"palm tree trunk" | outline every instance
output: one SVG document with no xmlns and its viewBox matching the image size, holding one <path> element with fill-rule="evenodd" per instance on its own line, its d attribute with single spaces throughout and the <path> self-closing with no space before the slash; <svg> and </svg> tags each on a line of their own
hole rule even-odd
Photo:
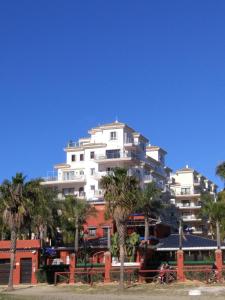
<svg viewBox="0 0 225 300">
<path fill-rule="evenodd" d="M 10 258 L 10 272 L 9 277 L 8 286 L 7 290 L 9 291 L 13 290 L 13 273 L 15 261 L 16 247 L 16 230 L 14 227 L 11 231 L 11 242 L 10 253 L 11 251 Z"/>
<path fill-rule="evenodd" d="M 76 219 L 75 228 L 75 236 L 74 249 L 75 253 L 77 253 L 79 249 L 79 227 L 78 222 Z"/>
<path fill-rule="evenodd" d="M 148 216 L 145 216 L 144 220 L 145 226 L 145 232 L 144 239 L 146 243 L 149 237 L 149 225 Z"/>
<path fill-rule="evenodd" d="M 149 223 L 147 214 L 144 218 L 145 230 L 144 238 L 145 242 L 144 249 L 144 266 L 145 266 L 147 262 L 146 263 L 147 259 L 147 250 L 148 246 L 149 230 Z"/>
<path fill-rule="evenodd" d="M 216 222 L 216 234 L 217 244 L 217 248 L 220 249 L 221 248 L 221 244 L 220 231 L 220 225 L 218 219 Z"/>
<path fill-rule="evenodd" d="M 126 226 L 125 222 L 121 222 L 120 220 L 116 220 L 116 225 L 119 237 L 119 241 L 120 259 L 120 278 L 119 289 L 122 290 L 123 290 L 125 286 L 124 285 L 124 269 L 125 251 L 125 242 Z"/>
</svg>

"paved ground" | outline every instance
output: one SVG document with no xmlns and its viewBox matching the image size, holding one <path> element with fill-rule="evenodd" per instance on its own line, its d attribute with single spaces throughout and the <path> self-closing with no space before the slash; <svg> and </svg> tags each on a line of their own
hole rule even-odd
<svg viewBox="0 0 225 300">
<path fill-rule="evenodd" d="M 26 300 L 30 299 L 34 300 L 38 299 L 47 300 L 68 300 L 72 299 L 77 300 L 137 300 L 172 300 L 176 299 L 183 300 L 196 299 L 212 300 L 212 297 L 218 300 L 225 300 L 225 286 L 182 285 L 156 287 L 149 284 L 141 284 L 143 285 L 138 285 L 128 288 L 122 293 L 118 292 L 117 285 L 99 286 L 92 287 L 88 286 L 77 286 L 73 287 L 69 286 L 54 286 L 42 285 L 31 287 L 33 286 L 21 286 L 15 289 L 15 291 L 6 294 L 3 289 L 0 293 L 0 300 Z M 193 294 L 202 294 L 200 295 L 188 295 Z"/>
</svg>

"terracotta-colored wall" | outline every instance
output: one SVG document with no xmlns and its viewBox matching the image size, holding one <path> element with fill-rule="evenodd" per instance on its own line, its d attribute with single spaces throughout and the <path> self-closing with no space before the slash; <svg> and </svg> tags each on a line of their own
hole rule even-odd
<svg viewBox="0 0 225 300">
<path fill-rule="evenodd" d="M 17 248 L 16 255 L 14 272 L 13 277 L 13 281 L 15 285 L 20 284 L 20 277 L 21 259 L 24 258 L 31 258 L 32 260 L 32 272 L 31 283 L 36 285 L 37 281 L 35 273 L 37 270 L 39 266 L 39 257 L 40 241 L 38 240 L 17 240 Z M 0 252 L 0 259 L 10 259 L 10 241 L 0 241 L 0 250 L 5 252 Z"/>
<path fill-rule="evenodd" d="M 84 225 L 84 231 L 85 229 L 88 233 L 88 227 L 96 227 L 96 238 L 100 238 L 103 237 L 103 227 L 108 227 L 108 225 L 111 229 L 111 235 L 113 232 L 113 223 L 111 219 L 107 220 L 105 218 L 105 205 L 103 204 L 98 204 L 94 205 L 96 211 L 94 215 L 89 216 L 86 220 L 85 224 Z"/>
<path fill-rule="evenodd" d="M 17 240 L 16 247 L 17 245 L 17 249 L 21 248 L 28 249 L 33 248 L 37 249 L 35 248 L 40 248 L 40 240 Z M 0 241 L 0 249 L 10 249 L 10 243 L 12 243 L 8 240 L 3 240 L 5 241 Z"/>
</svg>

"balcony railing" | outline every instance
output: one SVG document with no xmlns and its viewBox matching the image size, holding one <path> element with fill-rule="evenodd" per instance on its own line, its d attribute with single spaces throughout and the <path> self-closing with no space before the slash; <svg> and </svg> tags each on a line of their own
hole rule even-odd
<svg viewBox="0 0 225 300">
<path fill-rule="evenodd" d="M 184 221 L 193 220 L 194 221 L 198 221 L 199 220 L 200 222 L 201 219 L 194 215 L 183 215 L 182 218 Z"/>
<path fill-rule="evenodd" d="M 134 153 L 118 152 L 114 152 L 116 153 L 109 153 L 106 155 L 96 155 L 95 158 L 97 160 L 102 160 L 113 159 L 130 158 L 134 158 L 138 159 L 138 155 Z"/>
<path fill-rule="evenodd" d="M 58 181 L 58 176 L 50 176 L 42 178 L 45 180 L 43 181 Z"/>
<path fill-rule="evenodd" d="M 174 194 L 177 196 L 184 196 L 199 195 L 200 193 L 200 191 L 195 191 L 192 190 L 188 191 L 184 191 L 186 192 L 182 191 L 176 191 Z"/>
<path fill-rule="evenodd" d="M 71 175 L 67 176 L 63 176 L 62 181 L 67 181 L 80 180 L 78 179 L 84 180 L 85 178 L 85 176 L 83 175 L 79 176 L 75 175 Z"/>
<path fill-rule="evenodd" d="M 81 191 L 82 192 L 76 191 L 73 193 L 66 193 L 68 194 L 59 193 L 57 197 L 59 201 L 60 200 L 65 200 L 66 196 L 73 196 L 79 198 L 85 198 L 86 195 L 85 192 Z"/>
<path fill-rule="evenodd" d="M 177 203 L 178 208 L 179 207 L 198 207 L 202 205 L 201 202 L 197 201 L 198 202 L 186 202 L 186 203 L 184 202 L 182 203 L 183 202 Z"/>
<path fill-rule="evenodd" d="M 81 145 L 79 142 L 69 141 L 67 145 L 68 148 L 80 147 Z"/>
<path fill-rule="evenodd" d="M 53 177 L 46 177 L 45 176 L 44 181 L 50 182 L 48 181 L 79 181 L 77 180 L 83 181 L 85 180 L 85 176 L 79 176 L 71 175 L 67 177 L 63 177 L 62 179 L 59 179 L 57 176 Z"/>
</svg>

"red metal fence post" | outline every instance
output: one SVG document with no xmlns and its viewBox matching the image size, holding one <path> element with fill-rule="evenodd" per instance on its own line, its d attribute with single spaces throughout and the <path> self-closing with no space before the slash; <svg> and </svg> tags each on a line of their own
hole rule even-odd
<svg viewBox="0 0 225 300">
<path fill-rule="evenodd" d="M 74 284 L 75 282 L 75 266 L 76 260 L 75 255 L 73 252 L 70 256 L 70 264 L 69 271 L 70 269 L 69 282 L 70 284 Z"/>
<path fill-rule="evenodd" d="M 184 255 L 183 250 L 178 250 L 177 253 L 177 277 L 178 281 L 182 282 L 185 281 L 184 270 Z"/>
<path fill-rule="evenodd" d="M 108 250 L 107 253 L 106 251 L 104 255 L 105 259 L 105 270 L 104 283 L 108 283 L 110 282 L 110 278 L 111 262 L 111 254 Z"/>
</svg>

